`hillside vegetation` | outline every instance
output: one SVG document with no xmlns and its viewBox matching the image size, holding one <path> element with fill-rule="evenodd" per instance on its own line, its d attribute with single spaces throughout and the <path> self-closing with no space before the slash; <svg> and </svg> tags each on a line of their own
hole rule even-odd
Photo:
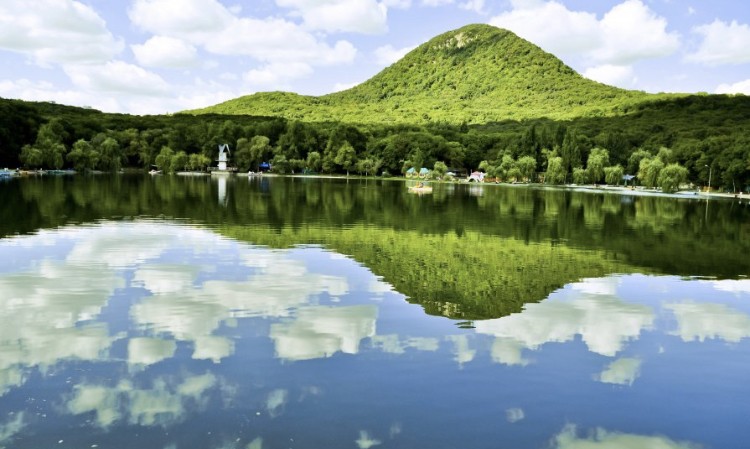
<svg viewBox="0 0 750 449">
<path fill-rule="evenodd" d="M 424 123 L 438 121 L 452 123 L 484 123 L 510 119 L 514 120 L 536 118 L 566 119 L 585 116 L 611 116 L 626 113 L 632 106 L 653 96 L 640 92 L 614 88 L 584 78 L 557 58 L 511 32 L 488 25 L 470 25 L 438 36 L 408 53 L 405 57 L 362 84 L 348 90 L 319 97 L 303 96 L 284 92 L 259 93 L 234 99 L 214 106 L 188 112 L 277 116 L 308 121 L 341 121 L 353 123 Z"/>
</svg>

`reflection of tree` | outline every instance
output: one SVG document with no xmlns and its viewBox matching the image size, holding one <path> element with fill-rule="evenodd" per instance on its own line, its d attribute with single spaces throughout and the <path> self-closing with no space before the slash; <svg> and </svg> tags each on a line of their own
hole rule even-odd
<svg viewBox="0 0 750 449">
<path fill-rule="evenodd" d="M 434 244 L 447 244 L 451 237 L 471 233 L 482 241 L 471 244 L 459 243 L 460 251 L 469 251 L 481 260 L 493 260 L 494 271 L 506 271 L 517 268 L 494 239 L 498 237 L 512 242 L 547 243 L 602 252 L 611 258 L 669 273 L 691 275 L 735 276 L 750 271 L 750 230 L 747 226 L 750 210 L 727 202 L 712 202 L 707 215 L 704 203 L 669 198 L 590 194 L 559 190 L 537 190 L 530 188 L 484 186 L 481 197 L 469 196 L 463 185 L 436 185 L 433 197 L 409 196 L 401 182 L 374 182 L 293 178 L 232 179 L 227 187 L 232 190 L 225 208 L 216 202 L 218 185 L 210 178 L 111 176 L 78 176 L 65 179 L 53 177 L 11 181 L 2 186 L 6 201 L 0 202 L 0 213 L 7 219 L 0 222 L 0 235 L 24 233 L 74 222 L 87 222 L 103 218 L 147 216 L 163 216 L 207 224 L 252 225 L 269 243 L 284 245 L 305 243 L 340 244 L 338 231 L 357 225 L 375 226 L 382 231 L 410 230 L 409 238 L 426 239 Z M 262 230 L 298 229 L 312 224 L 320 224 L 319 232 L 276 238 Z M 462 253 L 455 262 L 446 261 L 453 271 L 471 272 L 477 262 Z M 419 257 L 431 267 L 438 266 L 446 256 L 434 249 Z M 349 248 L 348 254 L 363 253 L 377 265 L 381 259 L 361 245 Z M 399 267 L 413 269 L 413 259 L 403 256 Z M 424 248 L 412 249 L 423 254 Z M 446 195 L 448 186 L 454 191 Z"/>
</svg>

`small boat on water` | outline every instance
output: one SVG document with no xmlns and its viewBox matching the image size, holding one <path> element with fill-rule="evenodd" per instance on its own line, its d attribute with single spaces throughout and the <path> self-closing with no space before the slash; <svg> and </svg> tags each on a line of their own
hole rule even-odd
<svg viewBox="0 0 750 449">
<path fill-rule="evenodd" d="M 432 193 L 433 189 L 432 187 L 420 182 L 420 183 L 417 184 L 413 186 L 408 186 L 408 191 L 411 193 L 417 193 L 421 194 L 428 193 Z"/>
<path fill-rule="evenodd" d="M 160 170 L 153 169 L 149 171 L 150 176 L 151 175 L 155 175 L 162 174 L 162 171 Z"/>
</svg>

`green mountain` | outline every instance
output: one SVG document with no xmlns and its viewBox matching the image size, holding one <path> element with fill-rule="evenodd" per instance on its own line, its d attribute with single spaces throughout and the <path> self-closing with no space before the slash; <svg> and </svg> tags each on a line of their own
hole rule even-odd
<svg viewBox="0 0 750 449">
<path fill-rule="evenodd" d="M 317 97 L 281 92 L 260 93 L 242 97 L 200 110 L 188 111 L 196 114 L 207 113 L 276 116 L 307 121 L 343 121 L 353 123 L 422 123 L 438 121 L 454 123 L 482 123 L 533 118 L 565 119 L 583 117 L 621 115 L 634 105 L 656 96 L 637 91 L 629 91 L 601 84 L 584 78 L 557 58 L 511 32 L 488 25 L 469 25 L 433 38 L 369 80 L 349 90 Z"/>
</svg>

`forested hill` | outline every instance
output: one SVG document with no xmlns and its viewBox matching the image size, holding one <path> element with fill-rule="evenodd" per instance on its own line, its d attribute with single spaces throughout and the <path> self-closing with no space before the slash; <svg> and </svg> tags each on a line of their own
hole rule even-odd
<svg viewBox="0 0 750 449">
<path fill-rule="evenodd" d="M 557 58 L 511 32 L 488 25 L 469 25 L 433 38 L 369 80 L 348 90 L 319 97 L 304 96 L 285 92 L 260 93 L 242 97 L 190 113 L 209 113 L 277 116 L 308 121 L 341 121 L 353 123 L 419 123 L 438 122 L 479 124 L 510 119 L 515 120 L 535 118 L 568 119 L 578 117 L 622 115 L 638 103 L 656 97 L 639 91 L 630 91 L 604 85 L 584 78 Z"/>
</svg>

